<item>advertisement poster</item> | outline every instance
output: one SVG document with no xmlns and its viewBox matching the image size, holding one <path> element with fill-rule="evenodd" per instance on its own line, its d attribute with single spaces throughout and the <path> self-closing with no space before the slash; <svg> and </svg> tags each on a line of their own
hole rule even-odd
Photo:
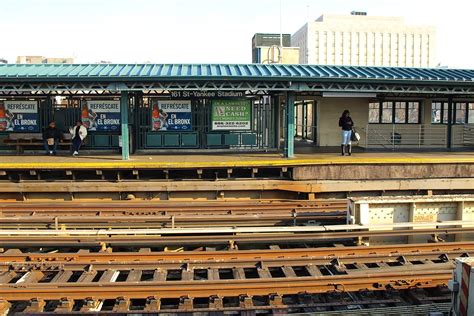
<svg viewBox="0 0 474 316">
<path fill-rule="evenodd" d="M 38 101 L 4 101 L 3 104 L 0 101 L 0 131 L 32 132 L 38 132 L 39 128 Z"/>
<path fill-rule="evenodd" d="M 155 100 L 152 104 L 152 131 L 182 131 L 191 130 L 192 126 L 191 121 L 191 100 Z"/>
<path fill-rule="evenodd" d="M 120 101 L 108 100 L 90 100 L 83 103 L 81 110 L 81 120 L 86 128 L 90 131 L 120 131 Z"/>
<path fill-rule="evenodd" d="M 212 130 L 251 130 L 251 104 L 250 100 L 212 100 Z"/>
</svg>

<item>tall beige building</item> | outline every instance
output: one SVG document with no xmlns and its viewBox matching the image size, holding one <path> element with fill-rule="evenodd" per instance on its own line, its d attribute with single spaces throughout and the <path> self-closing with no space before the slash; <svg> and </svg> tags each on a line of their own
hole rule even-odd
<svg viewBox="0 0 474 316">
<path fill-rule="evenodd" d="M 437 63 L 436 56 L 436 29 L 431 26 L 406 25 L 402 17 L 386 17 L 368 16 L 363 12 L 352 12 L 351 15 L 323 15 L 315 21 L 306 24 L 291 37 L 291 45 L 300 47 L 300 62 L 306 64 L 337 65 L 386 66 L 413 67 L 435 67 Z"/>
</svg>

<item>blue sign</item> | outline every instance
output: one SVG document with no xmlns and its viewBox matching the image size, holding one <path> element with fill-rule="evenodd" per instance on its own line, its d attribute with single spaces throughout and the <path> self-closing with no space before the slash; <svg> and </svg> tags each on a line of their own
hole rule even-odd
<svg viewBox="0 0 474 316">
<path fill-rule="evenodd" d="M 162 101 L 160 100 L 153 104 L 152 111 L 152 131 L 188 131 L 192 129 L 191 114 L 191 101 L 187 100 L 182 101 L 174 100 L 170 100 Z"/>
<path fill-rule="evenodd" d="M 120 101 L 116 101 L 112 100 L 108 101 L 104 100 L 91 100 L 84 104 L 81 111 L 81 119 L 85 127 L 90 131 L 120 131 Z"/>
<path fill-rule="evenodd" d="M 39 124 L 38 105 L 37 101 L 4 101 L 4 109 L 0 109 L 0 118 L 2 129 L 6 131 L 25 132 L 39 132 Z"/>
</svg>

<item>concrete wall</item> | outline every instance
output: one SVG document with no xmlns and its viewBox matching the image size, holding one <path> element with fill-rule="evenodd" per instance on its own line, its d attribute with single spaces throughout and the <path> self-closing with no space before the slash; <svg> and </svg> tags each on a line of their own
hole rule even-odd
<svg viewBox="0 0 474 316">
<path fill-rule="evenodd" d="M 318 144 L 321 146 L 340 146 L 341 142 L 341 129 L 338 125 L 339 119 L 343 111 L 347 109 L 351 112 L 351 116 L 354 122 L 356 129 L 360 130 L 362 138 L 360 143 L 361 147 L 365 145 L 365 139 L 362 128 L 365 128 L 368 122 L 368 109 L 369 99 L 363 98 L 318 98 Z"/>
<path fill-rule="evenodd" d="M 370 136 L 369 144 L 369 148 L 380 148 L 391 149 L 391 136 L 393 132 L 400 134 L 402 141 L 401 145 L 395 145 L 396 149 L 410 148 L 415 149 L 420 146 L 423 148 L 445 148 L 447 145 L 447 126 L 442 124 L 431 124 L 431 104 L 433 100 L 428 98 L 405 98 L 393 99 L 387 98 L 387 101 L 420 101 L 420 124 L 370 124 L 368 128 Z M 355 124 L 355 127 L 361 136 L 358 146 L 367 147 L 366 141 L 369 111 L 369 103 L 375 100 L 367 98 L 340 98 L 301 96 L 296 99 L 297 101 L 308 100 L 314 100 L 317 104 L 317 145 L 323 147 L 340 146 L 341 140 L 341 129 L 338 125 L 339 118 L 344 110 L 348 109 Z M 463 125 L 453 125 L 452 130 L 452 148 L 458 148 L 465 147 L 463 140 Z M 284 120 L 280 121 L 281 127 L 281 137 L 283 137 L 284 125 Z M 384 145 L 377 145 L 377 136 Z M 281 114 L 283 118 L 283 108 L 280 108 Z M 284 102 L 282 98 L 280 102 Z"/>
<path fill-rule="evenodd" d="M 368 105 L 371 100 L 364 98 L 317 98 L 318 102 L 318 144 L 321 146 L 339 146 L 340 142 L 340 128 L 337 126 L 339 117 L 345 109 L 349 109 L 356 128 L 361 136 L 359 146 L 366 147 L 366 129 L 368 122 Z M 370 124 L 368 129 L 376 127 L 380 129 L 380 133 L 385 140 L 390 140 L 393 129 L 395 126 L 395 132 L 401 135 L 402 139 L 402 147 L 416 148 L 420 145 L 425 148 L 442 148 L 447 146 L 446 133 L 446 125 L 438 124 L 431 124 L 431 107 L 432 99 L 410 98 L 412 99 L 399 99 L 406 100 L 420 101 L 420 105 L 421 117 L 420 124 Z M 452 130 L 452 148 L 460 148 L 464 147 L 463 140 L 463 125 L 453 125 Z M 392 101 L 390 98 L 386 101 Z"/>
</svg>

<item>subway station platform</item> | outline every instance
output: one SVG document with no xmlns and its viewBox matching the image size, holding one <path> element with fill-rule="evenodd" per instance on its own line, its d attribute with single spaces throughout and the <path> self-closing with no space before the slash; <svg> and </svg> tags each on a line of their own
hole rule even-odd
<svg viewBox="0 0 474 316">
<path fill-rule="evenodd" d="M 56 199 L 71 200 L 89 199 L 97 192 L 103 192 L 101 197 L 105 199 L 120 200 L 131 194 L 138 199 L 146 200 L 152 198 L 167 200 L 178 199 L 208 199 L 276 198 L 295 199 L 320 197 L 324 198 L 343 197 L 350 191 L 352 195 L 381 194 L 388 192 L 403 192 L 408 195 L 423 192 L 427 194 L 441 194 L 445 192 L 468 194 L 474 193 L 474 154 L 470 152 L 357 152 L 350 156 L 341 156 L 334 152 L 312 152 L 305 147 L 304 153 L 298 151 L 293 159 L 285 158 L 277 153 L 217 153 L 132 155 L 126 162 L 118 155 L 82 155 L 78 157 L 66 156 L 25 155 L 21 156 L 0 156 L 0 199 L 13 200 L 42 200 L 46 191 L 49 199 L 54 192 Z"/>
<path fill-rule="evenodd" d="M 195 154 L 150 154 L 132 155 L 129 160 L 125 161 L 118 155 L 103 154 L 83 155 L 75 157 L 67 155 L 48 156 L 44 155 L 0 156 L 0 169 L 88 169 L 92 168 L 109 169 L 131 169 L 135 168 L 146 169 L 157 169 L 167 168 L 178 169 L 201 168 L 228 168 L 251 167 L 284 167 L 322 165 L 347 165 L 382 164 L 457 164 L 461 163 L 474 164 L 474 152 L 371 152 L 355 153 L 351 156 L 342 156 L 336 153 L 309 152 L 297 153 L 294 158 L 285 158 L 279 153 L 231 153 Z"/>
</svg>

